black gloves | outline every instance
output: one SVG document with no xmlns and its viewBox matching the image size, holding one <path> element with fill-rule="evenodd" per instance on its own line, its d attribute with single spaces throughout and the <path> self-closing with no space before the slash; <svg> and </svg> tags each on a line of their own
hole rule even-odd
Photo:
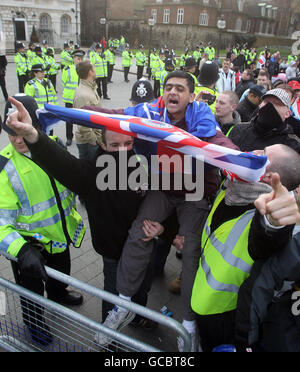
<svg viewBox="0 0 300 372">
<path fill-rule="evenodd" d="M 28 242 L 28 243 L 24 244 L 17 256 L 18 260 L 18 264 L 21 272 L 33 278 L 40 279 L 47 281 L 48 277 L 44 265 L 44 259 L 39 250 L 39 248 L 32 243 Z"/>
</svg>

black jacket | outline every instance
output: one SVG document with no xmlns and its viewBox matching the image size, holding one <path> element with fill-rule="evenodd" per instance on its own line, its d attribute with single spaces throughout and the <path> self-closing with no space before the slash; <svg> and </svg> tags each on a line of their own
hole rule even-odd
<svg viewBox="0 0 300 372">
<path fill-rule="evenodd" d="M 258 106 L 255 105 L 249 101 L 248 97 L 245 97 L 238 105 L 236 111 L 240 114 L 241 118 L 241 122 L 249 122 L 251 119 Z"/>
<path fill-rule="evenodd" d="M 263 338 L 265 347 L 267 351 L 281 351 L 300 352 L 300 317 L 292 312 L 293 301 L 292 300 L 292 290 L 287 292 L 281 297 L 276 299 L 274 296 L 274 290 L 280 290 L 284 281 L 299 282 L 300 278 L 300 233 L 298 233 L 284 245 L 285 239 L 282 240 L 283 248 L 268 259 L 262 259 L 255 262 L 250 275 L 240 288 L 236 316 L 236 338 L 239 343 L 243 345 L 254 345 Z M 270 234 L 270 242 L 272 245 L 272 240 L 276 243 L 278 236 Z M 295 299 L 299 299 L 298 295 Z"/>
<path fill-rule="evenodd" d="M 8 65 L 7 59 L 5 55 L 0 55 L 0 75 L 5 75 L 6 71 L 7 63 Z"/>
<path fill-rule="evenodd" d="M 45 134 L 40 133 L 38 142 L 34 144 L 27 144 L 34 160 L 37 164 L 69 189 L 80 196 L 84 200 L 88 216 L 91 233 L 93 248 L 100 254 L 109 258 L 115 259 L 119 259 L 121 255 L 123 247 L 128 235 L 128 231 L 136 217 L 141 200 L 141 196 L 138 192 L 129 190 L 123 191 L 118 190 L 112 191 L 108 190 L 104 191 L 99 191 L 96 183 L 98 174 L 106 167 L 97 167 L 96 162 L 99 155 L 105 154 L 100 146 L 96 157 L 92 161 L 80 160 L 70 154 L 45 135 Z M 119 152 L 111 153 L 109 151 L 109 155 L 114 156 L 117 167 L 117 176 L 119 169 Z M 133 152 L 128 152 L 128 155 L 133 155 Z M 116 184 L 118 186 L 118 177 Z"/>
<path fill-rule="evenodd" d="M 235 91 L 239 98 L 241 98 L 244 92 L 248 89 L 255 85 L 253 81 L 251 80 L 247 80 L 245 81 L 241 80 L 239 84 L 237 86 Z"/>
<path fill-rule="evenodd" d="M 252 122 L 239 124 L 234 127 L 230 133 L 229 137 L 235 145 L 236 145 L 243 151 L 263 150 L 265 147 L 270 146 L 276 144 L 283 144 L 288 146 L 292 148 L 300 154 L 300 142 L 298 138 L 293 131 L 288 125 L 284 124 L 279 128 L 275 128 L 271 130 L 267 131 L 262 135 L 259 135 L 255 128 L 254 118 L 250 121 Z"/>
</svg>

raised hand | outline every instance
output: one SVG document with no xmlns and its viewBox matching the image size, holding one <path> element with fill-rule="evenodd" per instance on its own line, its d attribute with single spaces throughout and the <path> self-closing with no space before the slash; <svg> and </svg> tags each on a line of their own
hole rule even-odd
<svg viewBox="0 0 300 372">
<path fill-rule="evenodd" d="M 8 97 L 8 100 L 16 107 L 16 111 L 8 115 L 6 123 L 8 127 L 14 130 L 17 135 L 24 137 L 27 141 L 31 143 L 35 143 L 38 139 L 38 133 L 36 129 L 32 125 L 32 120 L 28 112 L 25 108 L 22 103 L 12 97 Z"/>
<path fill-rule="evenodd" d="M 298 208 L 295 197 L 281 184 L 280 177 L 276 172 L 271 175 L 271 184 L 274 190 L 270 193 L 261 195 L 255 202 L 256 207 L 262 215 L 266 215 L 269 222 L 274 226 L 282 226 L 294 224 L 300 221 L 300 216 Z"/>
</svg>

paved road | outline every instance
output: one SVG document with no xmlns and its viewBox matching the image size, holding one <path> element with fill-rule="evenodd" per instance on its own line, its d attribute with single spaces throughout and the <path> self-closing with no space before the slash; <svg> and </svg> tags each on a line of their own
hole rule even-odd
<svg viewBox="0 0 300 372">
<path fill-rule="evenodd" d="M 72 276 L 98 288 L 103 288 L 103 271 L 101 258 L 92 248 L 90 232 L 88 227 L 86 235 L 81 248 L 71 250 L 72 264 Z M 155 278 L 149 297 L 149 307 L 155 310 L 159 310 L 163 305 L 167 305 L 174 315 L 174 318 L 180 321 L 179 312 L 179 297 L 175 295 L 170 294 L 167 289 L 167 284 L 179 275 L 181 266 L 181 262 L 175 256 L 175 248 L 171 249 L 164 272 L 161 276 Z M 115 83 L 108 85 L 108 93 L 112 101 L 103 101 L 103 107 L 112 108 L 122 108 L 128 106 L 132 85 L 136 79 L 136 75 L 129 75 L 130 83 L 125 83 L 122 72 L 114 72 L 112 81 Z M 160 326 L 157 330 L 149 333 L 127 327 L 126 332 L 135 338 L 140 339 L 164 351 L 177 351 L 177 346 L 176 337 L 173 332 L 168 332 L 165 328 Z M 92 295 L 85 295 L 85 300 L 82 306 L 73 309 L 95 321 L 101 321 L 101 304 Z M 8 57 L 9 61 L 6 78 L 8 94 L 12 95 L 17 92 L 17 79 L 15 71 L 15 65 L 11 62 L 13 57 Z M 0 256 L 0 272 L 2 277 L 13 280 L 12 272 L 8 261 Z M 6 133 L 2 132 L 0 136 L 0 149 L 9 143 Z M 79 212 L 83 217 L 86 224 L 88 226 L 87 214 L 85 210 L 79 202 L 78 207 Z M 65 140 L 65 130 L 62 126 L 54 130 L 61 139 Z M 59 73 L 58 80 L 58 95 L 60 104 L 62 105 L 62 92 Z M 0 113 L 3 118 L 4 106 L 5 102 L 0 91 Z M 77 147 L 73 144 L 68 150 L 77 157 Z M 120 59 L 118 56 L 116 66 L 120 68 Z"/>
</svg>

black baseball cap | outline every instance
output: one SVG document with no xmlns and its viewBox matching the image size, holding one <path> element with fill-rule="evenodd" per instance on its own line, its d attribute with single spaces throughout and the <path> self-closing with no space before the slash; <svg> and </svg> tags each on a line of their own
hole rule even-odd
<svg viewBox="0 0 300 372">
<path fill-rule="evenodd" d="M 260 98 L 262 98 L 267 92 L 267 91 L 263 86 L 257 85 L 255 85 L 250 88 L 249 93 L 253 93 L 256 96 Z"/>
<path fill-rule="evenodd" d="M 36 110 L 38 110 L 38 106 L 34 98 L 25 94 L 21 93 L 19 93 L 12 97 L 22 103 L 28 112 L 32 120 L 32 125 L 36 128 L 40 125 L 36 114 Z M 13 107 L 10 101 L 7 101 L 5 106 L 4 115 L 4 119 L 2 123 L 2 129 L 8 133 L 8 134 L 13 136 L 17 136 L 17 135 L 11 128 L 6 125 L 6 121 L 9 114 L 9 109 L 12 109 Z"/>
<path fill-rule="evenodd" d="M 141 79 L 135 82 L 132 88 L 131 96 L 130 101 L 132 101 L 136 103 L 140 103 L 149 102 L 154 100 L 154 95 L 152 86 L 150 82 L 150 81 Z"/>
</svg>

